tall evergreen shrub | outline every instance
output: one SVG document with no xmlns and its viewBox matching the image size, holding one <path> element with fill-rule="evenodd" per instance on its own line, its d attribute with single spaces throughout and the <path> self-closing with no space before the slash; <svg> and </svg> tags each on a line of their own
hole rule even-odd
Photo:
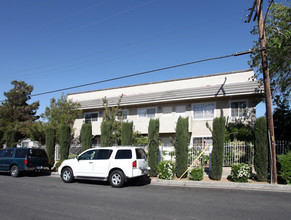
<svg viewBox="0 0 291 220">
<path fill-rule="evenodd" d="M 112 134 L 113 132 L 113 126 L 111 121 L 102 121 L 101 126 L 101 146 L 103 147 L 112 146 L 113 144 Z"/>
<path fill-rule="evenodd" d="M 132 145 L 133 137 L 133 122 L 123 122 L 121 126 L 121 145 Z"/>
<path fill-rule="evenodd" d="M 257 176 L 258 181 L 267 181 L 268 175 L 268 147 L 267 136 L 266 119 L 263 117 L 261 117 L 256 120 L 255 125 L 255 136 L 254 157 L 254 165 Z"/>
<path fill-rule="evenodd" d="M 61 125 L 59 129 L 59 135 L 60 153 L 60 160 L 63 160 L 68 159 L 69 154 L 69 150 L 71 141 L 71 129 L 70 125 Z"/>
<path fill-rule="evenodd" d="M 82 147 L 82 151 L 86 150 L 90 148 L 92 148 L 92 125 L 90 124 L 83 124 L 81 130 L 81 139 Z"/>
<path fill-rule="evenodd" d="M 55 153 L 56 135 L 56 129 L 52 127 L 48 127 L 47 129 L 46 127 L 45 133 L 46 141 L 45 139 L 46 151 L 48 155 L 49 163 L 50 166 L 53 166 L 55 162 Z"/>
<path fill-rule="evenodd" d="M 176 173 L 177 177 L 181 177 L 186 170 L 187 170 L 188 164 L 188 152 L 189 140 L 188 121 L 188 117 L 186 118 L 179 117 L 177 122 L 176 129 L 176 138 L 174 146 L 176 151 Z M 187 176 L 183 176 L 183 178 L 185 177 Z"/>
<path fill-rule="evenodd" d="M 212 134 L 213 144 L 213 148 L 211 156 L 211 177 L 215 180 L 220 180 L 222 176 L 223 164 L 224 149 L 225 135 L 225 120 L 224 116 L 219 118 L 215 118 L 213 121 L 213 129 Z"/>
<path fill-rule="evenodd" d="M 150 172 L 150 176 L 157 176 L 158 172 L 158 163 L 159 145 L 159 119 L 150 119 L 148 130 L 148 154 L 149 167 L 151 168 Z"/>
</svg>

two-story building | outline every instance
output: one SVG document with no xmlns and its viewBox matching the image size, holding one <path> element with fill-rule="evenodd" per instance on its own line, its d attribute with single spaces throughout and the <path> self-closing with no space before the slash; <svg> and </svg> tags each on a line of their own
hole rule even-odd
<svg viewBox="0 0 291 220">
<path fill-rule="evenodd" d="M 74 125 L 75 133 L 75 137 L 79 136 L 81 128 L 83 123 L 92 123 L 93 135 L 97 136 L 97 145 L 99 145 L 101 132 L 100 127 L 104 111 L 102 98 L 106 97 L 110 106 L 116 106 L 120 96 L 122 95 L 121 106 L 125 115 L 125 120 L 129 121 L 133 121 L 135 130 L 147 135 L 150 118 L 159 118 L 160 122 L 160 137 L 164 146 L 168 146 L 172 145 L 170 139 L 175 133 L 176 123 L 179 116 L 185 117 L 189 117 L 189 131 L 191 135 L 190 145 L 200 145 L 204 143 L 212 142 L 211 132 L 206 126 L 206 121 L 211 125 L 214 118 L 222 115 L 226 117 L 227 123 L 234 122 L 238 120 L 247 123 L 254 123 L 256 112 L 256 106 L 258 102 L 258 96 L 261 92 L 258 81 L 254 80 L 254 73 L 252 69 L 232 72 L 200 76 L 148 83 L 83 92 L 68 94 L 67 98 L 80 103 L 84 113 L 83 118 L 76 119 Z"/>
</svg>

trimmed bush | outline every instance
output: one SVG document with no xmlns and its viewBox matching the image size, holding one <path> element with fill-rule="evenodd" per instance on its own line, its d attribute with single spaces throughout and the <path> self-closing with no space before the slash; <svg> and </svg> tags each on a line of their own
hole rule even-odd
<svg viewBox="0 0 291 220">
<path fill-rule="evenodd" d="M 113 132 L 113 126 L 111 121 L 102 121 L 101 126 L 101 146 L 103 147 L 112 146 L 113 144 L 112 134 Z"/>
<path fill-rule="evenodd" d="M 213 149 L 211 155 L 211 178 L 215 180 L 220 180 L 222 176 L 223 162 L 224 152 L 225 132 L 225 120 L 224 116 L 219 118 L 215 118 L 213 121 L 213 130 L 212 134 L 213 142 Z"/>
<path fill-rule="evenodd" d="M 268 147 L 267 136 L 266 119 L 263 117 L 256 119 L 255 126 L 255 135 L 254 156 L 254 166 L 257 176 L 257 180 L 260 181 L 267 181 L 268 177 Z"/>
<path fill-rule="evenodd" d="M 189 175 L 189 179 L 196 181 L 200 181 L 203 180 L 203 174 L 204 176 L 203 168 L 201 167 L 196 167 L 192 169 Z"/>
<path fill-rule="evenodd" d="M 237 164 L 233 164 L 232 166 L 231 173 L 231 177 L 232 181 L 237 182 L 247 183 L 249 178 L 250 178 L 250 168 L 247 164 L 241 163 Z"/>
<path fill-rule="evenodd" d="M 55 161 L 55 153 L 56 135 L 56 129 L 52 127 L 47 127 L 45 131 L 46 142 L 45 140 L 46 147 L 46 151 L 48 155 L 49 165 L 52 167 L 54 165 Z"/>
<path fill-rule="evenodd" d="M 92 148 L 92 125 L 90 124 L 83 124 L 81 130 L 81 139 L 82 147 L 82 151 L 84 151 L 90 148 Z"/>
<path fill-rule="evenodd" d="M 175 166 L 173 162 L 169 161 L 161 161 L 158 166 L 158 178 L 163 179 L 170 180 L 174 179 L 175 170 Z"/>
<path fill-rule="evenodd" d="M 150 119 L 148 130 L 148 163 L 150 168 L 151 168 L 149 173 L 151 177 L 152 176 L 157 176 L 158 172 L 158 163 L 159 145 L 159 119 Z"/>
<path fill-rule="evenodd" d="M 123 122 L 121 126 L 121 145 L 125 146 L 127 145 L 129 145 L 127 146 L 132 145 L 133 137 L 133 122 Z"/>
<path fill-rule="evenodd" d="M 60 160 L 63 160 L 68 159 L 69 153 L 70 144 L 71 140 L 71 127 L 68 125 L 61 125 L 59 129 L 59 135 L 60 153 Z"/>
<path fill-rule="evenodd" d="M 176 152 L 176 173 L 177 177 L 181 177 L 188 167 L 188 154 L 189 138 L 190 138 L 188 130 L 188 117 L 186 118 L 179 117 L 177 122 L 176 131 L 176 139 L 174 145 Z M 183 178 L 188 177 L 186 173 L 183 177 Z"/>
<path fill-rule="evenodd" d="M 291 152 L 289 152 L 285 155 L 278 155 L 278 169 L 279 177 L 285 182 L 283 183 L 291 184 Z"/>
</svg>

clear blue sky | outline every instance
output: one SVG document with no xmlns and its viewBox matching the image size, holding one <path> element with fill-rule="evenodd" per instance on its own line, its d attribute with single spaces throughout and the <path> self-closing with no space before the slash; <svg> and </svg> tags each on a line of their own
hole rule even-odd
<svg viewBox="0 0 291 220">
<path fill-rule="evenodd" d="M 256 37 L 249 33 L 256 22 L 244 23 L 248 10 L 252 5 L 254 0 L 223 0 L 219 1 L 209 0 L 199 1 L 187 0 L 61 0 L 0 0 L 0 25 L 1 29 L 0 42 L 0 101 L 5 99 L 3 93 L 12 89 L 11 80 L 22 80 L 29 84 L 34 86 L 33 94 L 79 85 L 144 71 L 214 57 L 221 56 L 250 49 Z M 248 66 L 249 54 L 248 55 L 207 62 L 131 78 L 65 91 L 67 93 L 84 91 L 156 81 L 247 69 L 251 68 Z M 45 95 L 32 97 L 31 102 L 39 100 L 40 104 L 39 114 L 43 112 L 52 97 L 59 98 L 63 92 L 59 92 Z M 264 115 L 264 103 L 258 106 L 258 116 Z M 269 2 L 265 1 L 264 9 Z"/>
</svg>

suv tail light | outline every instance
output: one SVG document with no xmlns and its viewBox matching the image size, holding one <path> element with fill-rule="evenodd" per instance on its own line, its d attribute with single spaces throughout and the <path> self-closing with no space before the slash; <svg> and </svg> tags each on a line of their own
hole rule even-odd
<svg viewBox="0 0 291 220">
<path fill-rule="evenodd" d="M 28 159 L 26 157 L 24 160 L 24 164 L 27 165 L 28 163 Z"/>
<path fill-rule="evenodd" d="M 137 161 L 135 161 L 137 160 L 133 161 L 132 166 L 134 168 L 138 167 L 137 166 Z"/>
</svg>

